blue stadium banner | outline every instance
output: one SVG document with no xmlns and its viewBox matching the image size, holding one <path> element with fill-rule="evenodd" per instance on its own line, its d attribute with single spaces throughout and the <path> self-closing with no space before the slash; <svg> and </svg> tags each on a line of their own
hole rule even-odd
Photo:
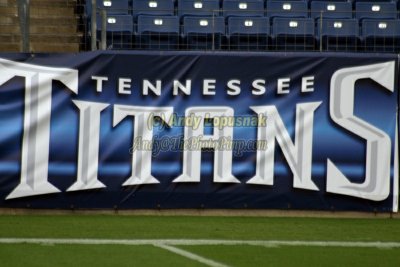
<svg viewBox="0 0 400 267">
<path fill-rule="evenodd" d="M 0 54 L 0 208 L 93 209 L 173 209 L 177 208 L 280 209 L 397 212 L 399 183 L 398 130 L 398 109 L 399 103 L 397 55 L 382 55 L 334 53 L 284 53 L 166 52 L 123 51 L 119 52 L 92 52 L 77 54 Z"/>
</svg>

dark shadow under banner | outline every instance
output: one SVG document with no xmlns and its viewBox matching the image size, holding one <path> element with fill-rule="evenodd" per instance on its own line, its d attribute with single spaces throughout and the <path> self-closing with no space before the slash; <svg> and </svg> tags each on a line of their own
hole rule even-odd
<svg viewBox="0 0 400 267">
<path fill-rule="evenodd" d="M 0 54 L 0 207 L 6 208 L 89 209 L 142 209 L 197 208 L 337 210 L 397 212 L 399 183 L 398 130 L 398 55 L 314 53 L 260 53 L 130 52 L 95 52 L 76 54 Z"/>
</svg>

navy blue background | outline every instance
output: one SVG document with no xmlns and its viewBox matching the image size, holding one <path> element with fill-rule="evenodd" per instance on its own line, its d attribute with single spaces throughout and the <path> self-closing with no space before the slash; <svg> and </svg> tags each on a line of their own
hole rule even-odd
<svg viewBox="0 0 400 267">
<path fill-rule="evenodd" d="M 334 124 L 329 115 L 329 87 L 332 74 L 339 69 L 396 60 L 398 55 L 378 55 L 319 53 L 249 53 L 153 52 L 92 52 L 73 55 L 23 54 L 0 54 L 0 57 L 27 63 L 55 67 L 67 67 L 79 70 L 79 92 L 77 96 L 59 82 L 53 81 L 49 175 L 49 181 L 63 192 L 61 193 L 7 200 L 4 199 L 19 183 L 23 122 L 24 78 L 15 77 L 0 87 L 0 207 L 58 208 L 62 209 L 79 208 L 250 208 L 391 211 L 393 203 L 392 195 L 384 201 L 376 202 L 340 195 L 326 193 L 326 162 L 329 157 L 352 182 L 363 182 L 365 169 L 365 141 Z M 121 187 L 131 174 L 131 155 L 129 150 L 132 145 L 133 127 L 132 118 L 125 118 L 117 127 L 112 127 L 113 104 L 145 106 L 173 106 L 176 113 L 183 117 L 186 108 L 193 106 L 229 106 L 233 108 L 236 116 L 256 116 L 248 107 L 262 105 L 276 105 L 293 141 L 296 103 L 323 101 L 315 113 L 314 127 L 312 179 L 319 188 L 319 192 L 293 188 L 293 176 L 277 142 L 275 157 L 275 178 L 273 186 L 249 185 L 245 183 L 255 174 L 256 151 L 247 152 L 233 157 L 233 174 L 243 183 L 239 184 L 213 184 L 213 152 L 203 152 L 201 183 L 186 184 L 171 182 L 182 173 L 182 151 L 161 152 L 153 157 L 152 172 L 161 184 Z M 99 178 L 108 188 L 76 192 L 64 192 L 76 181 L 79 120 L 78 110 L 71 100 L 82 100 L 107 103 L 111 105 L 101 114 Z M 398 95 L 397 80 L 395 93 L 389 92 L 370 80 L 363 80 L 356 83 L 355 114 L 388 134 L 392 140 L 392 165 L 391 176 L 393 180 L 394 144 Z M 162 96 L 142 96 L 141 83 L 143 79 L 163 81 Z M 172 82 L 175 78 L 183 83 L 188 79 L 192 80 L 192 96 L 172 96 Z M 257 131 L 255 127 L 235 127 L 234 139 L 255 140 Z M 267 94 L 254 97 L 251 92 L 251 81 L 264 78 L 267 82 Z M 204 79 L 217 79 L 216 96 L 202 96 L 202 83 Z M 157 138 L 184 135 L 182 126 L 169 129 L 154 128 Z M 118 95 L 118 81 L 120 77 L 132 79 L 132 95 Z M 277 78 L 291 77 L 290 94 L 278 95 L 276 91 Z M 232 79 L 241 79 L 241 94 L 237 96 L 227 96 L 226 82 Z M 315 91 L 311 93 L 301 93 L 301 79 L 306 76 L 315 76 Z M 101 93 L 96 92 L 95 81 L 91 80 L 92 75 L 109 77 Z"/>
</svg>

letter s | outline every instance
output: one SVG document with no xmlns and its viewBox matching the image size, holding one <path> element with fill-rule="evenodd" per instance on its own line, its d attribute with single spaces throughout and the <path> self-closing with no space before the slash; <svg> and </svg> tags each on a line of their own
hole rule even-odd
<svg viewBox="0 0 400 267">
<path fill-rule="evenodd" d="M 367 141 L 366 162 L 366 175 L 363 183 L 352 183 L 346 177 L 335 165 L 329 158 L 327 161 L 327 192 L 342 194 L 375 201 L 380 201 L 385 200 L 389 195 L 390 187 L 391 147 L 391 139 L 386 133 L 368 123 L 354 115 L 354 102 L 355 82 L 360 79 L 370 78 L 392 92 L 394 91 L 395 73 L 395 62 L 391 61 L 385 63 L 341 69 L 335 72 L 331 79 L 330 104 L 330 115 L 334 122 L 342 127 Z"/>
</svg>

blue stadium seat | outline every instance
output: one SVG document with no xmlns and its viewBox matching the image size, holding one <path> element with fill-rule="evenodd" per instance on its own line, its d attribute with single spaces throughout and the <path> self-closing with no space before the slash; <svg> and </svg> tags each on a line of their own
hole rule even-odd
<svg viewBox="0 0 400 267">
<path fill-rule="evenodd" d="M 98 0 L 97 5 L 98 9 L 102 9 L 106 10 L 107 14 L 108 15 L 112 14 L 113 15 L 126 15 L 130 14 L 129 1 L 131 0 Z M 84 15 L 83 17 L 86 22 L 88 32 L 91 28 L 92 8 L 92 2 L 91 0 L 87 0 L 85 1 L 84 10 Z M 99 28 L 101 24 L 98 24 Z"/>
<path fill-rule="evenodd" d="M 313 19 L 307 18 L 274 18 L 272 21 L 272 40 L 276 49 L 279 50 L 293 50 L 297 51 L 302 50 L 314 50 L 315 46 L 315 24 Z"/>
<path fill-rule="evenodd" d="M 400 20 L 382 20 L 370 19 L 366 19 L 362 21 L 361 34 L 361 39 L 364 47 L 366 51 L 383 52 L 396 52 L 396 53 L 400 51 Z"/>
<path fill-rule="evenodd" d="M 280 2 L 278 1 L 283 2 L 287 2 L 287 0 L 267 0 L 265 2 L 277 1 Z M 298 1 L 305 2 L 309 2 L 312 0 L 289 0 L 292 1 Z M 344 0 L 342 1 L 346 1 L 348 0 Z"/>
<path fill-rule="evenodd" d="M 348 0 L 351 2 L 355 5 L 358 2 L 368 2 L 377 3 L 379 4 L 383 2 L 392 2 L 396 4 L 396 6 L 399 1 L 397 0 Z"/>
<path fill-rule="evenodd" d="M 173 50 L 178 48 L 179 42 L 179 36 L 180 32 L 179 19 L 177 16 L 160 16 L 142 15 L 138 15 L 138 28 L 136 36 L 136 48 L 142 49 L 163 50 Z"/>
<path fill-rule="evenodd" d="M 377 2 L 356 2 L 355 5 L 355 17 L 360 20 L 368 18 L 375 19 L 396 19 L 397 17 L 397 7 L 396 3 L 392 2 L 379 2 L 375 1 Z"/>
<path fill-rule="evenodd" d="M 278 17 L 289 17 L 293 18 L 296 17 L 303 18 L 307 18 L 308 16 L 308 6 L 307 2 L 301 1 L 278 1 L 274 0 L 276 1 L 268 1 L 266 6 L 267 10 L 266 14 L 268 15 L 266 16 L 271 18 Z"/>
<path fill-rule="evenodd" d="M 105 9 L 107 12 L 107 14 L 115 14 L 113 15 L 120 14 L 118 15 L 130 14 L 129 4 L 129 0 L 102 0 L 97 2 L 98 9 Z M 90 22 L 91 17 L 92 13 L 92 4 L 91 0 L 87 0 L 85 1 L 84 10 L 84 17 Z"/>
<path fill-rule="evenodd" d="M 129 10 L 129 0 L 98 0 L 97 3 L 98 8 L 101 9 L 105 9 L 108 15 L 109 14 L 126 14 L 126 15 L 130 13 Z"/>
<path fill-rule="evenodd" d="M 356 51 L 359 44 L 359 27 L 358 20 L 354 19 L 325 19 L 321 20 L 317 20 L 317 38 L 320 45 L 321 43 L 323 50 L 336 51 Z"/>
<path fill-rule="evenodd" d="M 312 18 L 320 18 L 321 16 L 324 18 L 352 18 L 352 3 L 350 2 L 322 1 L 312 1 L 311 3 L 310 14 Z"/>
<path fill-rule="evenodd" d="M 220 14 L 220 7 L 219 0 L 179 0 L 178 3 L 178 14 L 180 17 L 187 16 L 219 16 Z"/>
<path fill-rule="evenodd" d="M 234 50 L 266 50 L 270 41 L 270 26 L 269 19 L 265 17 L 229 17 L 228 22 L 227 34 L 229 45 L 228 43 L 228 48 Z"/>
<path fill-rule="evenodd" d="M 107 47 L 109 49 L 128 49 L 132 48 L 134 31 L 133 19 L 131 15 L 118 15 L 108 14 L 106 20 Z M 97 37 L 99 41 L 101 37 L 102 23 L 102 18 L 99 14 L 96 19 L 97 19 Z"/>
<path fill-rule="evenodd" d="M 140 15 L 150 15 L 165 16 L 170 15 L 168 16 L 173 16 L 175 11 L 174 0 L 132 0 L 132 13 L 135 19 Z"/>
<path fill-rule="evenodd" d="M 263 1 L 253 0 L 244 0 L 240 1 L 234 0 L 225 0 L 222 5 L 223 15 L 226 19 L 227 18 L 231 16 L 264 16 L 264 3 Z"/>
<path fill-rule="evenodd" d="M 182 35 L 186 48 L 190 49 L 211 50 L 220 48 L 222 43 L 222 38 L 225 34 L 225 23 L 223 17 L 193 17 L 185 16 L 183 22 L 183 35 Z"/>
<path fill-rule="evenodd" d="M 243 0 L 222 0 L 220 1 L 223 6 L 223 2 L 232 1 L 239 2 L 243 2 Z M 256 1 L 259 2 L 265 2 L 265 0 L 249 0 L 254 2 Z M 305 0 L 300 0 L 303 1 Z M 245 0 L 244 2 L 246 2 Z"/>
<path fill-rule="evenodd" d="M 349 1 L 356 2 L 373 2 L 377 3 L 382 2 L 399 2 L 396 0 L 374 0 L 376 1 L 372 0 L 351 0 Z"/>
</svg>

